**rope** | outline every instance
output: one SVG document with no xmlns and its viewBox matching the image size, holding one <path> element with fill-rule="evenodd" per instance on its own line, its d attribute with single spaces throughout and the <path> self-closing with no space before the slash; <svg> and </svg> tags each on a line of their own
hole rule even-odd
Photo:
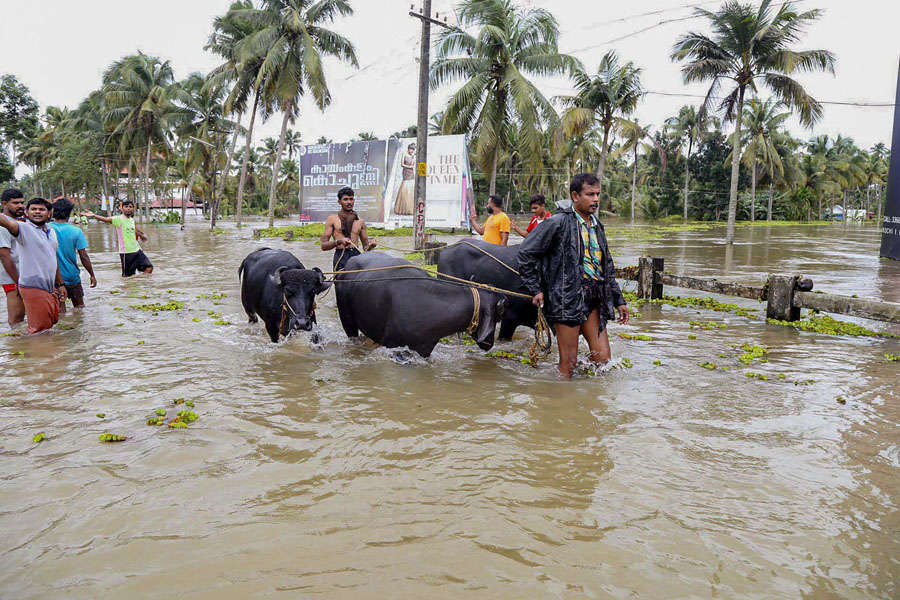
<svg viewBox="0 0 900 600">
<path fill-rule="evenodd" d="M 480 295 L 474 287 L 470 287 L 473 296 L 474 306 L 473 314 L 467 329 L 467 334 L 474 337 L 477 330 L 479 322 L 480 307 L 481 303 L 480 299 Z"/>
</svg>

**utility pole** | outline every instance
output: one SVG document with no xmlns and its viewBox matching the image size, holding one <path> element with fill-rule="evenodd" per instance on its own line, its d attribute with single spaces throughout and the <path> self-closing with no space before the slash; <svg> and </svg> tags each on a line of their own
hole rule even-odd
<svg viewBox="0 0 900 600">
<path fill-rule="evenodd" d="M 417 164 L 415 184 L 414 239 L 415 249 L 420 250 L 425 248 L 425 220 L 427 175 L 428 103 L 430 60 L 431 26 L 433 24 L 449 29 L 458 29 L 430 16 L 432 0 L 423 0 L 423 5 L 421 13 L 417 13 L 411 4 L 409 15 L 421 20 L 422 24 L 421 45 L 419 67 L 419 88 L 417 130 Z"/>
</svg>

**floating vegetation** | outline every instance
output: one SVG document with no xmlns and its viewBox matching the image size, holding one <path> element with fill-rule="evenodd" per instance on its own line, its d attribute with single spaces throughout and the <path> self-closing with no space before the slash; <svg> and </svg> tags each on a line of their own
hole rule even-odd
<svg viewBox="0 0 900 600">
<path fill-rule="evenodd" d="M 231 322 L 227 320 L 223 319 L 218 319 L 214 321 L 214 324 L 217 325 L 224 326 L 231 325 Z"/>
<path fill-rule="evenodd" d="M 137 343 L 137 345 L 144 345 L 145 343 L 145 341 L 143 340 L 138 340 Z"/>
<path fill-rule="evenodd" d="M 190 400 L 186 400 L 188 401 L 185 401 L 185 406 L 193 408 L 194 406 L 194 402 Z"/>
<path fill-rule="evenodd" d="M 411 253 L 403 254 L 403 258 L 409 261 L 425 261 L 425 256 L 424 252 L 413 252 Z"/>
<path fill-rule="evenodd" d="M 152 417 L 147 419 L 146 424 L 152 426 L 161 426 L 165 424 L 165 420 L 164 417 L 154 418 L 156 417 Z"/>
<path fill-rule="evenodd" d="M 119 327 L 120 327 L 124 326 L 124 323 L 118 323 L 114 326 Z"/>
<path fill-rule="evenodd" d="M 696 328 L 706 330 L 710 330 L 723 329 L 727 328 L 727 325 L 723 323 L 710 322 L 694 321 L 689 321 L 690 328 Z"/>
<path fill-rule="evenodd" d="M 486 357 L 493 358 L 498 358 L 517 361 L 523 364 L 531 365 L 531 361 L 528 356 L 511 352 L 499 351 L 490 351 L 485 354 Z"/>
<path fill-rule="evenodd" d="M 201 322 L 202 320 L 203 319 L 199 317 L 195 317 L 191 320 L 194 322 Z"/>
<path fill-rule="evenodd" d="M 626 368 L 631 368 L 634 366 L 633 365 L 630 359 L 626 357 L 623 357 L 620 362 L 620 364 Z"/>
<path fill-rule="evenodd" d="M 745 343 L 738 347 L 744 352 L 737 357 L 738 361 L 746 365 L 750 364 L 757 359 L 761 359 L 768 354 L 768 349 L 764 346 L 753 345 Z M 764 359 L 763 362 L 767 362 Z"/>
<path fill-rule="evenodd" d="M 776 377 L 780 380 L 785 380 L 786 378 L 786 374 L 782 373 L 778 373 Z"/>
<path fill-rule="evenodd" d="M 844 405 L 847 403 L 846 399 L 840 396 L 836 398 L 836 402 L 840 404 Z"/>
<path fill-rule="evenodd" d="M 125 436 L 106 432 L 99 435 L 99 441 L 104 443 L 119 442 L 125 441 L 128 438 Z"/>
<path fill-rule="evenodd" d="M 624 339 L 642 341 L 652 341 L 653 339 L 651 335 L 642 334 L 616 333 L 617 337 Z"/>
<path fill-rule="evenodd" d="M 806 386 L 813 385 L 816 381 L 812 379 L 807 379 L 805 380 L 800 380 L 793 382 L 795 386 Z"/>
<path fill-rule="evenodd" d="M 129 305 L 129 307 L 134 309 L 151 312 L 172 311 L 181 310 L 184 306 L 184 302 L 173 300 L 166 303 L 155 303 L 143 304 Z"/>
<path fill-rule="evenodd" d="M 714 370 L 718 369 L 718 366 L 713 362 L 702 362 L 698 365 L 706 369 L 710 370 Z"/>
<path fill-rule="evenodd" d="M 271 227 L 258 230 L 259 237 L 264 238 L 284 238 L 288 233 L 295 238 L 305 239 L 313 239 L 318 240 L 324 234 L 324 223 L 311 223 L 306 225 L 279 227 Z M 410 227 L 403 227 L 390 230 L 367 225 L 366 229 L 369 236 L 374 237 L 411 237 L 414 230 Z M 428 229 L 427 232 L 432 233 L 442 233 L 440 230 Z"/>
<path fill-rule="evenodd" d="M 25 356 L 25 352 L 23 351 L 13 351 L 15 352 L 11 352 L 10 355 L 16 357 L 23 357 Z"/>
<path fill-rule="evenodd" d="M 204 299 L 221 300 L 227 297 L 227 293 L 223 292 L 215 292 L 210 294 L 203 293 L 196 296 L 197 299 Z"/>
<path fill-rule="evenodd" d="M 105 413 L 97 413 L 96 416 L 97 418 L 104 419 L 105 417 Z"/>
<path fill-rule="evenodd" d="M 214 319 L 221 319 L 222 315 L 219 313 L 212 310 L 211 310 L 207 312 L 208 316 Z"/>
<path fill-rule="evenodd" d="M 628 315 L 631 319 L 635 319 L 642 318 L 643 316 L 643 314 L 639 312 L 632 312 Z"/>
<path fill-rule="evenodd" d="M 693 334 L 690 334 L 686 337 L 691 340 L 696 340 L 697 338 L 697 336 Z"/>
<path fill-rule="evenodd" d="M 47 438 L 46 437 L 45 433 L 41 432 L 36 434 L 35 434 L 31 440 L 35 443 L 39 443 L 45 440 Z"/>
<path fill-rule="evenodd" d="M 661 360 L 657 359 L 658 360 L 654 360 L 653 363 L 656 366 L 661 366 Z"/>
<path fill-rule="evenodd" d="M 114 307 L 113 310 L 115 311 L 119 311 L 124 310 L 123 307 Z"/>
<path fill-rule="evenodd" d="M 467 346 L 472 346 L 477 344 L 475 340 L 467 335 L 461 338 L 457 338 L 448 336 L 441 339 L 441 343 L 449 344 L 453 344 L 460 343 Z"/>
<path fill-rule="evenodd" d="M 172 400 L 173 404 L 176 405 L 182 404 L 186 401 L 185 400 L 184 398 L 177 398 Z"/>
<path fill-rule="evenodd" d="M 109 293 L 114 295 L 116 294 L 120 294 L 121 292 L 121 290 L 117 290 L 113 289 L 115 290 L 110 290 Z"/>
<path fill-rule="evenodd" d="M 166 409 L 162 408 L 159 408 L 155 410 L 155 414 L 159 416 L 165 416 L 167 412 Z"/>
<path fill-rule="evenodd" d="M 837 320 L 828 316 L 813 316 L 803 320 L 793 321 L 784 321 L 773 319 L 767 319 L 767 323 L 774 325 L 788 326 L 803 331 L 813 332 L 834 335 L 865 336 L 878 337 L 898 337 L 894 334 L 875 331 L 853 323 Z"/>
<path fill-rule="evenodd" d="M 635 292 L 624 292 L 625 299 L 637 306 L 647 303 L 661 305 L 666 305 L 683 308 L 693 308 L 709 310 L 716 312 L 723 312 L 730 313 L 750 319 L 755 319 L 756 315 L 752 314 L 758 309 L 740 307 L 738 304 L 720 302 L 711 297 L 669 296 L 665 296 L 661 299 L 649 300 L 639 299 Z"/>
<path fill-rule="evenodd" d="M 745 376 L 749 378 L 753 378 L 759 380 L 766 381 L 770 378 L 768 377 L 770 376 L 762 374 L 749 371 L 745 373 Z"/>
<path fill-rule="evenodd" d="M 186 423 L 190 423 L 198 420 L 199 416 L 195 412 L 187 410 L 182 410 L 177 413 L 176 420 L 180 420 Z"/>
<path fill-rule="evenodd" d="M 21 335 L 20 333 L 16 332 L 6 332 L 2 334 L 2 337 L 17 337 Z"/>
<path fill-rule="evenodd" d="M 900 361 L 900 354 L 884 353 L 884 356 L 887 361 L 892 362 L 896 362 Z"/>
<path fill-rule="evenodd" d="M 177 421 L 173 421 L 168 424 L 169 429 L 170 428 L 187 428 L 187 424 L 185 422 Z"/>
</svg>

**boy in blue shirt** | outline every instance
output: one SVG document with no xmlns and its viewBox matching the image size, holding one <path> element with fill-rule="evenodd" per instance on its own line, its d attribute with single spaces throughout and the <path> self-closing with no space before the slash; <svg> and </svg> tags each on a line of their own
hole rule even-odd
<svg viewBox="0 0 900 600">
<path fill-rule="evenodd" d="M 81 263 L 90 276 L 90 287 L 94 288 L 97 284 L 90 258 L 87 252 L 87 243 L 83 232 L 80 228 L 68 223 L 73 207 L 72 202 L 65 198 L 58 198 L 53 205 L 53 221 L 49 226 L 55 230 L 58 240 L 57 259 L 60 272 L 67 291 L 68 298 L 71 299 L 75 308 L 84 308 L 84 292 L 81 282 L 80 270 L 76 261 L 76 255 L 80 257 Z M 66 305 L 62 304 L 60 309 L 64 311 Z"/>
</svg>

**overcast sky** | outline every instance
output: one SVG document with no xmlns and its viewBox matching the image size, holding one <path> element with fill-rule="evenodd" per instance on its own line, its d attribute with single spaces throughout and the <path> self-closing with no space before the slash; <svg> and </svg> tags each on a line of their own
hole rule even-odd
<svg viewBox="0 0 900 600">
<path fill-rule="evenodd" d="M 219 59 L 203 50 L 214 17 L 227 11 L 228 0 L 155 0 L 150 3 L 127 0 L 30 0 L 0 0 L 0 73 L 12 73 L 28 86 L 43 108 L 49 105 L 76 106 L 90 91 L 99 87 L 101 74 L 109 63 L 138 49 L 171 61 L 179 79 L 194 71 L 207 72 Z M 295 127 L 310 144 L 321 134 L 341 142 L 364 130 L 384 137 L 416 121 L 418 22 L 407 15 L 411 0 L 352 0 L 356 14 L 333 25 L 356 44 L 361 70 L 330 63 L 327 73 L 334 102 L 324 114 L 307 103 Z M 520 0 L 520 4 L 551 9 L 560 22 L 562 51 L 574 53 L 593 72 L 603 53 L 612 48 L 644 69 L 643 82 L 648 91 L 703 94 L 703 86 L 684 87 L 678 66 L 668 59 L 674 39 L 687 30 L 704 30 L 703 19 L 689 19 L 693 4 L 715 9 L 720 2 L 665 0 L 602 1 L 598 0 Z M 837 75 L 800 75 L 801 80 L 818 100 L 893 102 L 900 56 L 900 0 L 800 0 L 801 7 L 826 9 L 823 18 L 811 27 L 800 48 L 828 48 L 837 55 Z M 848 135 L 866 148 L 878 142 L 890 144 L 893 109 L 828 105 L 822 120 L 811 133 L 792 124 L 795 133 L 805 136 L 822 133 Z M 658 126 L 684 103 L 698 103 L 698 99 L 648 95 L 637 110 L 638 119 Z M 271 119 L 262 125 L 254 140 L 278 134 L 281 119 Z M 541 84 L 548 97 L 566 92 L 565 81 L 546 81 Z M 442 90 L 431 96 L 430 113 L 440 110 L 450 90 Z M 453 0 L 433 0 L 434 9 L 453 18 Z M 677 20 L 657 26 L 661 20 Z"/>
</svg>

